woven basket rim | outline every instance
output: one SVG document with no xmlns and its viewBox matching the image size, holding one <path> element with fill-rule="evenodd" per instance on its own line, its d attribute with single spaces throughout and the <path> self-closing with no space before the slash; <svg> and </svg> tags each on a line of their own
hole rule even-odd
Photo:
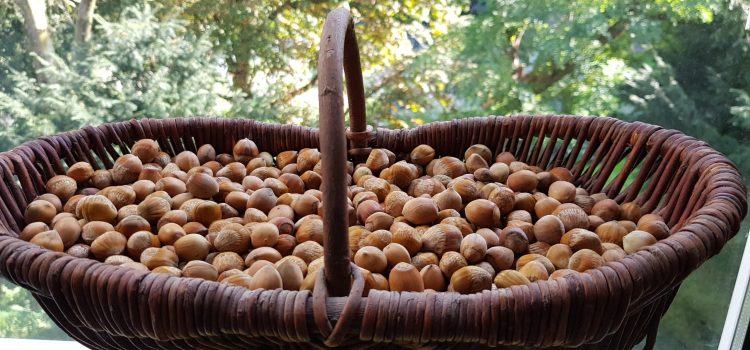
<svg viewBox="0 0 750 350">
<path fill-rule="evenodd" d="M 379 146 L 383 137 L 405 140 L 412 138 L 420 139 L 419 134 L 429 132 L 432 125 L 446 124 L 456 126 L 465 126 L 476 120 L 486 122 L 493 118 L 496 123 L 506 123 L 515 127 L 538 118 L 555 118 L 555 123 L 565 123 L 570 120 L 576 121 L 581 118 L 588 118 L 592 120 L 611 119 L 611 123 L 601 127 L 614 128 L 632 128 L 651 134 L 660 133 L 668 136 L 665 140 L 680 139 L 693 141 L 697 150 L 680 159 L 683 166 L 700 167 L 707 183 L 718 183 L 709 191 L 701 207 L 692 207 L 692 213 L 687 220 L 678 224 L 679 228 L 669 237 L 643 250 L 574 277 L 544 281 L 528 285 L 456 297 L 459 303 L 473 302 L 478 298 L 488 300 L 491 293 L 500 293 L 510 300 L 521 297 L 548 292 L 558 296 L 564 288 L 584 288 L 580 279 L 591 279 L 609 284 L 611 291 L 598 291 L 611 294 L 614 290 L 612 278 L 620 279 L 638 269 L 647 273 L 628 277 L 632 279 L 644 279 L 646 285 L 662 266 L 650 266 L 653 261 L 669 260 L 673 265 L 677 262 L 688 263 L 693 259 L 684 248 L 690 242 L 701 241 L 700 230 L 708 225 L 716 226 L 730 235 L 722 238 L 724 243 L 737 232 L 738 227 L 726 227 L 726 221 L 716 217 L 722 214 L 738 217 L 740 222 L 747 210 L 746 191 L 735 165 L 720 153 L 712 149 L 704 142 L 675 131 L 639 122 L 626 122 L 606 117 L 562 115 L 514 115 L 510 116 L 497 116 L 475 117 L 429 123 L 409 129 L 393 129 L 377 128 L 373 147 Z M 143 127 L 152 124 L 184 124 L 196 121 L 203 123 L 223 123 L 229 119 L 213 117 L 192 117 L 176 119 L 142 119 L 103 124 L 95 127 L 89 126 L 81 129 L 38 138 L 24 143 L 0 154 L 0 164 L 12 171 L 15 165 L 25 164 L 21 159 L 35 155 L 34 147 L 40 147 L 48 152 L 55 152 L 64 156 L 56 138 L 75 140 L 78 136 L 90 139 L 92 134 L 100 133 L 111 142 L 119 142 L 116 127 L 130 128 L 137 136 L 151 132 Z M 91 259 L 70 257 L 66 254 L 43 250 L 36 253 L 36 259 L 56 259 L 55 263 L 64 265 L 73 261 L 93 261 L 85 263 L 92 269 L 99 269 L 106 273 L 121 271 L 118 267 L 105 264 Z M 41 250 L 30 243 L 20 241 L 12 243 L 13 249 L 0 250 L 1 273 L 16 283 L 30 289 L 35 287 L 25 281 L 11 279 L 16 274 L 7 274 L 6 260 L 11 251 Z M 317 140 L 317 128 L 272 123 L 250 120 L 248 125 L 278 129 L 295 128 Z M 184 277 L 157 276 L 149 272 L 129 272 L 139 277 L 142 282 L 147 278 L 155 280 L 165 286 Z M 717 248 L 704 243 L 705 249 L 696 265 L 690 271 L 715 254 Z M 399 292 L 381 291 L 370 291 L 382 298 L 390 298 L 384 294 L 395 295 Z M 729 197 L 722 191 L 728 189 L 741 194 L 738 198 Z M 612 312 L 624 315 L 638 310 L 617 310 Z M 0 234 L 0 244 L 9 238 L 7 234 Z M 220 282 L 202 281 L 218 288 Z M 19 232 L 14 231 L 9 227 L 8 232 L 17 236 Z M 44 271 L 39 271 L 39 278 L 44 280 Z M 675 281 L 684 278 L 686 276 L 674 276 Z M 661 295 L 672 292 L 672 289 L 666 289 Z M 241 291 L 242 287 L 225 287 Z M 259 149 L 268 150 L 260 142 Z M 435 298 L 449 293 L 441 292 Z M 33 290 L 37 293 L 44 294 L 42 290 Z M 717 206 L 728 211 L 717 210 Z M 261 293 L 274 293 L 274 291 L 265 291 Z M 629 282 L 621 280 L 617 284 Z M 329 298 L 343 300 L 347 298 Z"/>
</svg>

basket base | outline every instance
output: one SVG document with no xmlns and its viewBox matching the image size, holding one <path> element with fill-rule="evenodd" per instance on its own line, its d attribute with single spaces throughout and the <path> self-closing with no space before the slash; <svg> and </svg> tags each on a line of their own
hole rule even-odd
<svg viewBox="0 0 750 350">
<path fill-rule="evenodd" d="M 212 349 L 235 350 L 239 348 L 246 349 L 297 349 L 326 348 L 321 338 L 314 338 L 312 343 L 289 343 L 279 339 L 265 338 L 244 338 L 233 335 L 204 336 L 197 338 L 163 341 L 150 338 L 139 338 L 114 335 L 107 332 L 94 330 L 86 327 L 70 312 L 64 313 L 65 306 L 55 303 L 52 299 L 32 293 L 42 308 L 63 331 L 78 342 L 92 349 L 116 349 L 120 350 L 141 349 Z M 585 344 L 574 348 L 581 349 L 631 349 L 646 338 L 645 349 L 653 349 L 660 319 L 664 314 L 677 292 L 677 288 L 655 300 L 653 307 L 642 309 L 626 318 L 617 332 L 609 335 L 594 343 Z M 502 349 L 512 350 L 533 348 L 509 345 L 489 346 L 485 344 L 449 343 L 437 343 L 416 344 L 357 343 L 344 345 L 340 349 L 371 349 L 386 350 L 417 349 L 421 350 L 432 349 L 439 350 L 456 349 L 469 350 Z M 571 349 L 568 347 L 549 347 L 549 349 Z"/>
</svg>

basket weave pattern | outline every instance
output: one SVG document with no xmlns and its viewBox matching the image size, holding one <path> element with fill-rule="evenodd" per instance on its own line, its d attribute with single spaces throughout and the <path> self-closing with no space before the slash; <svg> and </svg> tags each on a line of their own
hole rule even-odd
<svg viewBox="0 0 750 350">
<path fill-rule="evenodd" d="M 680 133 L 641 123 L 628 123 L 609 118 L 562 116 L 536 117 L 532 116 L 476 118 L 435 123 L 409 130 L 378 130 L 368 146 L 386 148 L 403 155 L 420 143 L 432 145 L 440 155 L 459 156 L 468 146 L 481 142 L 495 151 L 512 151 L 519 160 L 545 168 L 564 166 L 571 168 L 578 184 L 593 193 L 603 191 L 619 202 L 632 201 L 663 216 L 674 232 L 669 238 L 621 260 L 587 272 L 554 280 L 469 295 L 450 293 L 402 293 L 371 291 L 367 299 L 354 295 L 362 277 L 355 276 L 352 297 L 327 297 L 318 282 L 314 298 L 311 292 L 281 291 L 250 291 L 205 280 L 169 277 L 111 266 L 42 249 L 16 238 L 23 225 L 23 209 L 36 196 L 43 193 L 46 180 L 65 171 L 63 165 L 85 160 L 97 167 L 111 167 L 115 159 L 139 138 L 153 138 L 171 155 L 208 143 L 215 145 L 217 152 L 228 152 L 235 141 L 248 136 L 270 153 L 318 146 L 318 130 L 304 127 L 268 124 L 249 120 L 202 118 L 133 121 L 102 125 L 35 140 L 0 155 L 0 226 L 0 272 L 13 282 L 30 290 L 48 314 L 70 335 L 89 347 L 119 349 L 202 348 L 227 349 L 240 347 L 307 347 L 314 345 L 372 345 L 384 343 L 442 348 L 461 343 L 526 347 L 577 346 L 586 344 L 592 348 L 630 348 L 648 335 L 650 346 L 661 318 L 673 298 L 683 278 L 714 254 L 736 233 L 747 208 L 745 189 L 733 164 L 704 143 Z"/>
</svg>

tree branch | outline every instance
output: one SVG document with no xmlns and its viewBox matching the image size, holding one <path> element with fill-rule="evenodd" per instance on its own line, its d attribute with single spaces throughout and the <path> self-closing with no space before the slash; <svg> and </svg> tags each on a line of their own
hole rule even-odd
<svg viewBox="0 0 750 350">
<path fill-rule="evenodd" d="M 38 80 L 45 82 L 49 81 L 48 75 L 43 72 L 43 68 L 55 64 L 56 58 L 52 36 L 52 32 L 49 27 L 46 12 L 47 7 L 45 0 L 15 0 L 21 11 L 27 36 L 30 51 L 35 54 L 34 66 Z"/>
<path fill-rule="evenodd" d="M 243 60 L 237 61 L 228 57 L 225 61 L 227 63 L 228 71 L 232 75 L 233 87 L 234 87 L 244 92 L 248 97 L 252 97 L 251 85 L 251 81 L 249 69 L 249 64 L 247 60 Z"/>
<path fill-rule="evenodd" d="M 92 35 L 92 30 L 93 18 L 96 5 L 96 0 L 81 0 L 77 8 L 77 16 L 75 24 L 74 37 L 74 45 L 77 50 L 82 50 L 87 47 Z"/>
<path fill-rule="evenodd" d="M 366 99 L 372 96 L 401 77 L 405 70 L 405 68 L 398 68 L 391 74 L 382 79 L 381 81 L 366 92 Z"/>
<path fill-rule="evenodd" d="M 273 105 L 283 104 L 287 103 L 293 99 L 297 96 L 304 93 L 310 89 L 316 84 L 318 77 L 318 73 L 316 72 L 309 81 L 302 86 L 291 91 L 291 92 L 287 93 L 281 98 L 273 102 Z"/>
<path fill-rule="evenodd" d="M 541 73 L 532 71 L 530 72 L 525 72 L 526 65 L 522 63 L 520 56 L 520 47 L 526 28 L 523 27 L 511 44 L 510 53 L 512 57 L 512 68 L 513 72 L 512 77 L 515 81 L 526 83 L 532 85 L 532 91 L 535 93 L 541 93 L 573 71 L 575 67 L 571 62 L 565 63 L 562 67 L 554 66 L 550 72 Z"/>
<path fill-rule="evenodd" d="M 609 36 L 602 35 L 598 36 L 596 40 L 598 40 L 602 45 L 606 45 L 610 41 L 615 39 L 624 33 L 627 27 L 628 21 L 624 19 L 619 20 L 607 28 L 607 33 L 608 31 Z"/>
<path fill-rule="evenodd" d="M 543 92 L 551 86 L 556 83 L 575 70 L 575 66 L 572 62 L 565 63 L 562 67 L 558 66 L 553 66 L 551 71 L 542 73 L 533 71 L 529 72 L 525 72 L 526 65 L 521 61 L 520 52 L 520 46 L 526 29 L 524 26 L 520 31 L 515 39 L 511 44 L 510 50 L 510 54 L 512 58 L 512 78 L 516 81 L 526 83 L 532 85 L 532 89 L 535 93 L 539 93 Z M 627 27 L 628 21 L 624 19 L 618 21 L 607 28 L 609 36 L 601 35 L 596 38 L 603 46 L 624 33 Z"/>
</svg>

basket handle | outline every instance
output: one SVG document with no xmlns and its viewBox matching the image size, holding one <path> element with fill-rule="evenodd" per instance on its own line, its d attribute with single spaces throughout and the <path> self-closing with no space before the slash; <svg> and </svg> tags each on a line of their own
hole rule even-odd
<svg viewBox="0 0 750 350">
<path fill-rule="evenodd" d="M 347 296 L 351 283 L 351 271 L 348 238 L 347 163 L 347 149 L 346 136 L 352 141 L 352 156 L 363 156 L 370 150 L 366 148 L 370 131 L 366 124 L 364 91 L 359 52 L 351 16 L 345 8 L 339 8 L 329 13 L 326 19 L 321 40 L 318 65 L 319 129 L 320 147 L 323 161 L 322 166 L 323 181 L 322 188 L 324 209 L 323 214 L 325 252 L 324 256 L 325 282 L 331 296 Z M 346 85 L 350 111 L 350 121 L 351 129 L 348 133 L 344 128 L 345 119 L 343 106 L 342 65 L 347 78 Z"/>
</svg>

